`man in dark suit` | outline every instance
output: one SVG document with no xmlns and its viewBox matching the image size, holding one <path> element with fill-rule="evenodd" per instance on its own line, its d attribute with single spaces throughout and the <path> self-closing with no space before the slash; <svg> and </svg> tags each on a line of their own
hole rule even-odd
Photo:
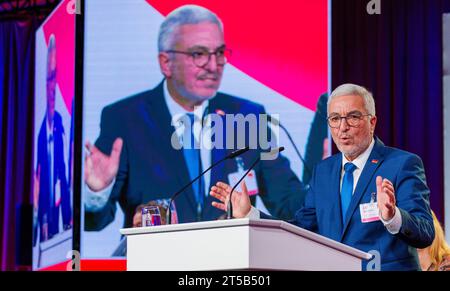
<svg viewBox="0 0 450 291">
<path fill-rule="evenodd" d="M 160 68 L 165 78 L 157 87 L 105 107 L 102 113 L 100 135 L 94 146 L 87 142 L 89 153 L 85 160 L 85 179 L 88 189 L 85 198 L 85 230 L 100 230 L 114 220 L 117 200 L 125 212 L 125 227 L 131 227 L 136 208 L 152 200 L 168 198 L 207 167 L 233 151 L 258 141 L 260 126 L 267 131 L 267 124 L 260 123 L 258 117 L 265 112 L 263 106 L 249 101 L 217 92 L 219 87 L 228 51 L 225 46 L 221 21 L 210 11 L 198 6 L 189 5 L 178 8 L 168 15 L 161 26 L 158 43 Z M 303 185 L 292 171 L 286 158 L 282 157 L 276 160 L 261 161 L 255 169 L 258 193 L 271 213 L 282 218 L 290 216 L 303 203 L 306 192 Z M 247 169 L 261 153 L 262 149 L 259 145 L 236 160 L 228 160 L 215 168 L 177 198 L 176 205 L 179 222 L 188 222 L 217 219 L 224 212 L 211 206 L 212 198 L 208 194 L 209 187 L 218 181 L 227 180 L 229 174 L 237 171 L 240 166 Z M 186 122 L 180 139 L 178 121 L 187 121 L 186 116 L 198 124 L 208 124 L 208 117 L 212 116 L 211 124 L 221 123 L 223 127 L 212 134 L 215 147 L 209 149 L 201 145 L 194 151 L 188 150 L 185 143 L 182 149 L 176 147 L 177 142 L 185 142 L 188 138 Z M 248 133 L 251 129 L 245 128 L 226 130 L 227 118 L 237 115 L 256 117 L 256 137 Z M 194 125 L 192 142 L 198 143 L 201 135 Z M 245 141 L 239 145 L 239 137 L 244 137 Z"/>
<path fill-rule="evenodd" d="M 37 223 L 35 227 L 39 226 L 40 234 L 40 241 L 44 241 L 52 237 L 59 232 L 59 219 L 61 210 L 63 229 L 70 228 L 71 218 L 70 197 L 66 175 L 66 171 L 64 157 L 64 129 L 61 116 L 55 109 L 56 75 L 57 68 L 56 63 L 56 49 L 54 36 L 52 35 L 49 40 L 47 67 L 47 106 L 46 113 L 39 132 L 37 143 L 38 148 L 37 153 L 37 165 L 36 170 L 37 176 L 35 180 L 35 204 L 37 215 Z"/>
<path fill-rule="evenodd" d="M 319 163 L 314 169 L 304 207 L 298 210 L 292 223 L 366 252 L 376 251 L 380 254 L 381 270 L 419 270 L 416 248 L 424 248 L 432 243 L 434 236 L 433 222 L 429 205 L 429 190 L 426 184 L 424 169 L 421 159 L 413 154 L 386 146 L 373 135 L 377 119 L 375 115 L 375 105 L 372 95 L 365 88 L 351 84 L 344 84 L 334 90 L 328 103 L 328 121 L 335 144 L 341 152 Z M 251 207 L 245 191 L 232 194 L 234 217 L 269 217 Z M 231 189 L 224 183 L 219 183 L 211 189 L 211 194 L 221 201 L 212 203 L 220 209 L 224 209 Z M 368 262 L 363 262 L 364 271 Z"/>
</svg>

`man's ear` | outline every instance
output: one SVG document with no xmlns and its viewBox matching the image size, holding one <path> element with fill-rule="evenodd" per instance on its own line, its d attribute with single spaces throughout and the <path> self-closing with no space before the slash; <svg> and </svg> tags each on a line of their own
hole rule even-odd
<svg viewBox="0 0 450 291">
<path fill-rule="evenodd" d="M 375 130 L 376 125 L 377 121 L 377 117 L 376 116 L 372 116 L 370 120 L 372 135 Z"/>
<path fill-rule="evenodd" d="M 169 54 L 165 52 L 160 52 L 158 56 L 158 57 L 160 68 L 161 71 L 166 78 L 170 78 L 171 76 L 171 60 Z"/>
</svg>

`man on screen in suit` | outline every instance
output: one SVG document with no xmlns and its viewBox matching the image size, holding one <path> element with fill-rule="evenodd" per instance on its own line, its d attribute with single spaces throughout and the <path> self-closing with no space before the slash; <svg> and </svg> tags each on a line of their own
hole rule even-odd
<svg viewBox="0 0 450 291">
<path fill-rule="evenodd" d="M 304 206 L 298 210 L 292 223 L 366 252 L 376 251 L 380 254 L 381 270 L 419 270 L 416 248 L 424 248 L 432 243 L 434 236 L 433 222 L 429 205 L 429 190 L 426 184 L 424 169 L 421 159 L 413 154 L 385 146 L 374 134 L 377 119 L 375 115 L 375 105 L 372 95 L 365 88 L 351 84 L 344 84 L 333 91 L 328 102 L 328 123 L 331 129 L 332 137 L 337 147 L 341 152 L 319 163 L 314 169 Z M 235 192 L 232 197 L 233 217 L 268 217 L 251 207 L 244 187 L 242 192 Z M 219 183 L 211 189 L 211 195 L 218 198 L 221 202 L 213 202 L 214 206 L 225 210 L 231 189 L 226 183 Z M 363 262 L 363 270 L 367 269 L 367 262 Z"/>
<path fill-rule="evenodd" d="M 220 84 L 228 51 L 224 42 L 222 23 L 216 15 L 201 6 L 185 5 L 171 12 L 161 26 L 158 41 L 160 67 L 165 79 L 155 88 L 120 101 L 103 109 L 101 120 L 101 131 L 95 145 L 87 144 L 89 152 L 85 160 L 85 180 L 88 187 L 85 197 L 85 230 L 100 230 L 114 220 L 117 200 L 125 212 L 125 227 L 131 227 L 137 206 L 157 199 L 168 198 L 207 167 L 242 146 L 226 147 L 228 138 L 246 135 L 242 132 L 225 132 L 226 114 L 258 115 L 266 113 L 262 105 L 217 92 Z M 286 158 L 281 157 L 276 160 L 262 161 L 255 169 L 259 194 L 270 212 L 277 217 L 288 217 L 303 203 L 305 192 L 304 186 L 292 171 Z M 238 170 L 237 160 L 226 160 L 176 198 L 176 205 L 179 223 L 216 219 L 224 213 L 210 205 L 213 198 L 208 195 L 209 186 L 220 180 L 227 180 L 228 175 Z M 173 134 L 178 135 L 173 125 L 188 115 L 198 124 L 210 113 L 220 117 L 225 130 L 215 140 L 222 139 L 224 147 L 208 149 L 203 147 L 196 153 L 173 148 Z M 240 157 L 246 170 L 261 153 L 259 146 Z M 194 127 L 193 131 L 195 143 L 199 141 L 199 134 Z M 246 145 L 252 142 L 247 136 Z M 198 156 L 192 159 L 193 154 Z"/>
<path fill-rule="evenodd" d="M 35 214 L 35 231 L 39 225 L 40 242 L 51 238 L 60 231 L 60 213 L 62 217 L 62 229 L 66 229 L 70 228 L 71 220 L 71 207 L 64 156 L 64 129 L 61 115 L 55 110 L 56 80 L 57 65 L 56 62 L 56 44 L 54 34 L 49 39 L 47 62 L 47 85 L 46 87 L 47 103 L 46 113 L 39 132 L 37 143 L 37 159 L 34 200 Z"/>
</svg>

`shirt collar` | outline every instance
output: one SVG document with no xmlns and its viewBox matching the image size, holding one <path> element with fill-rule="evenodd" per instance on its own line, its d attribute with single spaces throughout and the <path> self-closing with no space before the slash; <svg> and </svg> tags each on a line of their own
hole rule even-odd
<svg viewBox="0 0 450 291">
<path fill-rule="evenodd" d="M 188 111 L 176 102 L 170 94 L 168 89 L 167 82 L 165 79 L 163 86 L 164 98 L 173 121 L 177 121 L 183 116 L 187 114 L 192 112 Z M 208 106 L 209 104 L 209 100 L 205 100 L 200 106 L 195 107 L 194 114 L 196 116 L 196 120 L 202 120 L 203 115 L 205 110 Z"/>
<path fill-rule="evenodd" d="M 342 169 L 346 163 L 353 163 L 357 168 L 358 169 L 362 170 L 367 161 L 374 146 L 375 142 L 375 141 L 372 137 L 372 141 L 367 149 L 355 159 L 353 161 L 349 161 L 342 152 Z"/>
</svg>

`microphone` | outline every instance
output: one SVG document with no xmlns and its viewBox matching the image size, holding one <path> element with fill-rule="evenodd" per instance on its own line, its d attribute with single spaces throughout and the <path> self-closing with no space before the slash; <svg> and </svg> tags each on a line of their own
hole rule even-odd
<svg viewBox="0 0 450 291">
<path fill-rule="evenodd" d="M 293 147 L 297 155 L 300 159 L 302 162 L 304 166 L 304 170 L 306 170 L 311 176 L 312 171 L 311 170 L 305 161 L 303 157 L 297 147 L 288 130 L 281 124 L 279 120 L 268 114 L 269 119 L 268 117 L 269 122 L 276 126 L 279 126 L 285 133 Z"/>
<path fill-rule="evenodd" d="M 226 158 L 227 159 L 232 159 L 248 151 L 249 149 L 248 145 L 247 147 L 237 150 L 229 154 Z"/>
<path fill-rule="evenodd" d="M 171 196 L 166 213 L 166 222 L 167 224 L 171 224 L 171 206 L 175 198 L 186 189 L 190 186 L 207 172 L 219 164 L 228 159 L 232 159 L 247 152 L 250 149 L 247 145 L 247 147 L 234 151 L 228 155 L 221 159 L 216 162 L 209 167 L 201 173 L 194 179 L 187 184 L 174 194 Z M 200 194 L 204 195 L 203 193 Z"/>
<path fill-rule="evenodd" d="M 209 102 L 202 115 L 201 122 L 201 127 L 199 137 L 199 144 L 202 145 L 203 135 L 203 128 L 205 125 L 205 118 L 209 113 Z M 200 202 L 197 206 L 197 220 L 200 220 L 201 218 L 201 206 Z M 199 172 L 202 168 L 202 157 L 201 152 L 198 156 L 198 166 Z M 199 191 L 201 192 L 202 190 L 202 179 L 200 179 L 199 182 Z M 199 194 L 199 195 L 203 195 L 202 198 L 204 195 L 204 193 L 200 193 Z"/>
<path fill-rule="evenodd" d="M 259 156 L 250 167 L 246 172 L 240 179 L 233 187 L 230 193 L 230 195 L 227 207 L 227 219 L 231 219 L 232 217 L 232 204 L 231 202 L 232 194 L 235 189 L 247 175 L 256 165 L 261 159 L 261 156 Z M 271 150 L 268 154 L 271 155 L 273 155 L 281 153 L 285 148 L 282 146 Z"/>
</svg>

